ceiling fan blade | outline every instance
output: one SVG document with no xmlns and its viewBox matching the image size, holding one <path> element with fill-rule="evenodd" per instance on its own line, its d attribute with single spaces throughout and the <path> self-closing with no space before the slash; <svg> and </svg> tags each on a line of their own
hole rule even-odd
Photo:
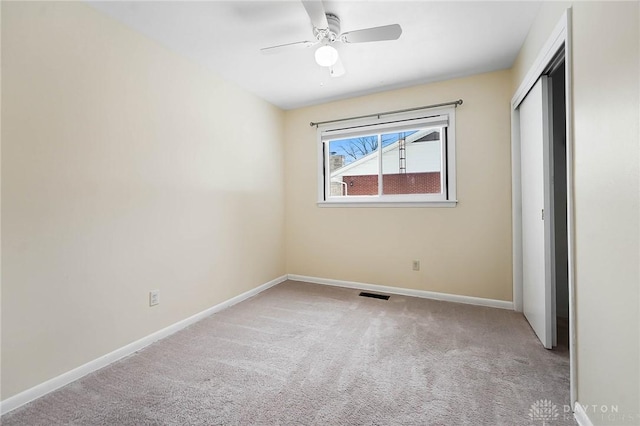
<svg viewBox="0 0 640 426">
<path fill-rule="evenodd" d="M 342 62 L 340 58 L 338 56 L 338 59 L 336 63 L 331 67 L 330 68 L 330 73 L 331 77 L 339 77 L 345 74 L 347 72 L 346 71 Z"/>
<path fill-rule="evenodd" d="M 340 38 L 343 42 L 350 43 L 358 43 L 391 40 L 395 40 L 399 38 L 402 33 L 402 28 L 397 24 L 383 26 L 370 28 L 343 33 Z"/>
<path fill-rule="evenodd" d="M 259 50 L 263 53 L 266 54 L 278 53 L 282 51 L 291 50 L 297 48 L 308 48 L 313 46 L 319 42 L 316 41 L 299 41 L 301 42 L 296 42 L 279 45 L 267 47 Z"/>
<path fill-rule="evenodd" d="M 328 23 L 325 10 L 322 1 L 318 0 L 302 0 L 302 3 L 309 17 L 312 24 L 315 28 L 324 29 L 329 27 Z"/>
</svg>

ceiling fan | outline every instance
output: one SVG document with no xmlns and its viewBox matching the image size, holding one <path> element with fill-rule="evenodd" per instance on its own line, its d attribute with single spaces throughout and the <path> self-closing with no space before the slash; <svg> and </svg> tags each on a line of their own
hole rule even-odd
<svg viewBox="0 0 640 426">
<path fill-rule="evenodd" d="M 307 48 L 321 44 L 315 53 L 316 62 L 321 66 L 328 67 L 332 77 L 337 77 L 344 74 L 345 70 L 337 51 L 332 45 L 336 42 L 340 42 L 348 44 L 392 40 L 398 39 L 402 33 L 402 29 L 399 24 L 394 24 L 358 30 L 341 33 L 340 20 L 336 15 L 326 12 L 322 0 L 302 0 L 303 5 L 310 19 L 312 26 L 314 41 L 302 41 L 262 48 L 262 53 L 273 53 L 292 48 L 301 47 Z"/>
</svg>

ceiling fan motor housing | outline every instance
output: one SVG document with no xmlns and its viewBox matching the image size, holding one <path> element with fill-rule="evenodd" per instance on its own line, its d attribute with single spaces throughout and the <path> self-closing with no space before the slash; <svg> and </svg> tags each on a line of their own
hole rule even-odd
<svg viewBox="0 0 640 426">
<path fill-rule="evenodd" d="M 328 26 L 327 28 L 314 28 L 314 33 L 319 42 L 325 40 L 330 43 L 335 42 L 340 34 L 340 20 L 337 16 L 333 14 L 327 13 L 326 15 Z"/>
<path fill-rule="evenodd" d="M 340 19 L 335 15 L 327 13 L 326 15 L 328 23 L 329 34 L 328 36 L 331 42 L 335 41 L 340 34 Z"/>
</svg>

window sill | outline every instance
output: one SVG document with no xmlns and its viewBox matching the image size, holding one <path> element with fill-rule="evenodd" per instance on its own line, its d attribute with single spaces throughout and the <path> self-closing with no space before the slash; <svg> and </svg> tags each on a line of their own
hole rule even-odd
<svg viewBox="0 0 640 426">
<path fill-rule="evenodd" d="M 404 201 L 400 202 L 388 201 L 384 202 L 376 201 L 323 201 L 317 202 L 317 207 L 328 208 L 340 207 L 359 208 L 440 208 L 452 208 L 457 206 L 457 200 L 451 201 Z"/>
</svg>

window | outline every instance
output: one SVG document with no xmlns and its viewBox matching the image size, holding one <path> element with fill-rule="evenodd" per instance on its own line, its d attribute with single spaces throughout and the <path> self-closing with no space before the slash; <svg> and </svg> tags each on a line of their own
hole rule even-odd
<svg viewBox="0 0 640 426">
<path fill-rule="evenodd" d="M 455 177 L 455 108 L 445 108 L 437 111 L 397 114 L 383 118 L 370 118 L 319 126 L 319 205 L 372 206 L 406 205 L 411 206 L 456 206 Z"/>
</svg>

